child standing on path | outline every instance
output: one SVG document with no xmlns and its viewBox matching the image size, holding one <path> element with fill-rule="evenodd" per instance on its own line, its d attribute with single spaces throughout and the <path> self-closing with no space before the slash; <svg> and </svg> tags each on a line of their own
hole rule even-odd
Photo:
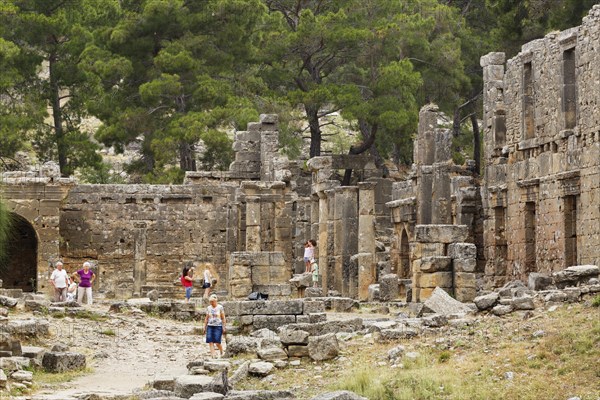
<svg viewBox="0 0 600 400">
<path fill-rule="evenodd" d="M 306 242 L 305 243 L 304 255 L 305 269 L 305 273 L 311 272 L 311 261 L 314 257 L 314 252 L 316 244 L 316 240 L 312 239 Z"/>
</svg>

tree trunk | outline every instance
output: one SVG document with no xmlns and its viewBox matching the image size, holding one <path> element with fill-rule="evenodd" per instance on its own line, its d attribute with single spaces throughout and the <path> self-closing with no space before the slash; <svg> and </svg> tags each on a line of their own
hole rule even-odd
<svg viewBox="0 0 600 400">
<path fill-rule="evenodd" d="M 474 112 L 470 117 L 472 125 L 473 131 L 473 145 L 474 149 L 473 156 L 475 163 L 475 172 L 478 176 L 480 174 L 481 162 L 481 152 L 480 135 L 478 123 L 476 114 Z"/>
<path fill-rule="evenodd" d="M 374 159 L 375 163 L 378 168 L 385 168 L 382 158 L 377 150 L 374 146 L 376 135 L 378 129 L 378 125 L 369 126 L 365 121 L 359 120 L 359 128 L 364 140 L 358 147 L 351 146 L 349 150 L 349 155 L 358 155 L 368 150 L 372 150 L 370 152 Z M 342 186 L 346 186 L 350 185 L 352 170 L 350 168 L 345 170 Z"/>
<path fill-rule="evenodd" d="M 179 148 L 180 168 L 184 171 L 196 171 L 196 166 L 195 153 L 193 148 L 193 144 L 184 141 L 180 141 Z"/>
<path fill-rule="evenodd" d="M 67 176 L 67 145 L 65 142 L 65 135 L 62 118 L 62 111 L 60 103 L 60 87 L 56 75 L 57 73 L 55 69 L 57 60 L 55 54 L 51 54 L 49 58 L 49 70 L 50 92 L 50 100 L 52 109 L 53 123 L 55 134 L 55 142 L 57 146 L 58 159 L 60 171 L 62 176 Z"/>
<path fill-rule="evenodd" d="M 322 133 L 320 127 L 320 121 L 318 115 L 318 107 L 309 105 L 305 105 L 305 109 L 307 117 L 309 123 L 309 127 L 311 135 L 310 148 L 310 152 L 309 154 L 310 158 L 320 156 L 321 143 L 322 137 Z"/>
</svg>

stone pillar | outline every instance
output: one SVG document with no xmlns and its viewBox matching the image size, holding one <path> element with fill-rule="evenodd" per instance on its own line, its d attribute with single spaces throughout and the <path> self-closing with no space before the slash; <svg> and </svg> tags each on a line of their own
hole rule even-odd
<svg viewBox="0 0 600 400">
<path fill-rule="evenodd" d="M 335 192 L 334 236 L 335 278 L 335 289 L 342 292 L 343 296 L 350 294 L 350 257 L 357 253 L 358 243 L 358 238 L 357 234 L 358 228 L 357 212 L 358 188 L 354 186 L 336 187 Z"/>
<path fill-rule="evenodd" d="M 327 296 L 328 278 L 329 274 L 328 273 L 327 263 L 328 257 L 328 222 L 329 214 L 328 210 L 329 208 L 328 199 L 325 191 L 318 192 L 319 200 L 319 222 L 318 226 L 319 230 L 317 242 L 319 247 L 318 252 L 318 263 L 320 267 L 321 281 L 321 286 L 323 291 L 323 295 Z"/>
<path fill-rule="evenodd" d="M 318 236 L 319 232 L 319 211 L 320 213 L 319 204 L 319 199 L 318 195 L 312 195 L 311 198 L 311 213 L 310 238 L 315 240 Z"/>
<path fill-rule="evenodd" d="M 246 252 L 261 252 L 261 207 L 260 198 L 256 196 L 248 196 L 246 199 Z"/>
<path fill-rule="evenodd" d="M 144 286 L 146 281 L 146 223 L 142 222 L 136 222 L 134 225 L 134 257 L 133 280 L 133 294 L 135 298 L 141 296 L 142 290 L 142 286 Z"/>
<path fill-rule="evenodd" d="M 335 273 L 335 189 L 329 189 L 324 191 L 327 198 L 328 213 L 327 216 L 327 239 L 325 245 L 327 249 L 326 251 L 327 257 L 324 266 L 320 264 L 322 270 L 327 270 L 328 279 L 327 288 L 326 290 L 338 290 L 336 287 L 336 283 L 341 278 L 336 278 Z"/>
<path fill-rule="evenodd" d="M 376 272 L 375 257 L 375 191 L 376 183 L 372 182 L 363 182 L 358 184 L 359 190 L 358 232 L 358 243 L 357 243 L 359 255 L 358 260 L 358 296 L 359 300 L 368 300 L 368 287 L 375 282 Z"/>
</svg>

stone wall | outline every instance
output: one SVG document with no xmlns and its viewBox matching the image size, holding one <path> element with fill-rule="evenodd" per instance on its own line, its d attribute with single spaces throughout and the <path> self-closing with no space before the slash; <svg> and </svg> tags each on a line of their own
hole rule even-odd
<svg viewBox="0 0 600 400">
<path fill-rule="evenodd" d="M 525 279 L 530 272 L 550 272 L 580 264 L 600 264 L 600 151 L 600 68 L 600 6 L 595 6 L 580 26 L 561 32 L 554 32 L 541 39 L 525 44 L 519 54 L 505 63 L 504 53 L 491 53 L 481 58 L 484 75 L 484 121 L 486 178 L 484 203 L 486 210 L 485 235 L 486 281 L 489 286 L 497 286 L 513 278 Z"/>
</svg>

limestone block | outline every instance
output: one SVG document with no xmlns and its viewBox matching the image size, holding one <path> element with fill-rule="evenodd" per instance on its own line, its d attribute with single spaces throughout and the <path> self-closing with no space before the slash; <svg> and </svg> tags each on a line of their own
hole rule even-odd
<svg viewBox="0 0 600 400">
<path fill-rule="evenodd" d="M 327 316 L 325 312 L 321 312 L 323 313 L 312 313 L 308 315 L 309 317 L 309 321 L 307 321 L 311 324 L 315 324 L 320 322 L 324 322 L 327 320 Z M 298 315 L 297 319 L 299 317 Z M 299 322 L 301 321 L 296 321 Z"/>
<path fill-rule="evenodd" d="M 299 358 L 304 357 L 308 357 L 309 355 L 309 350 L 308 346 L 304 345 L 291 345 L 287 348 L 288 356 L 291 358 L 295 357 Z"/>
<path fill-rule="evenodd" d="M 152 383 L 152 388 L 153 388 L 157 390 L 163 390 L 174 391 L 175 387 L 175 377 L 174 377 L 170 375 L 156 375 Z"/>
<path fill-rule="evenodd" d="M 444 256 L 445 246 L 443 243 L 416 243 L 410 247 L 412 247 L 411 258 L 412 260 L 420 259 L 425 257 L 438 256 Z"/>
<path fill-rule="evenodd" d="M 496 292 L 491 292 L 491 293 L 475 297 L 473 301 L 479 310 L 486 310 L 491 308 L 496 304 L 499 299 L 499 294 Z"/>
<path fill-rule="evenodd" d="M 22 347 L 20 341 L 13 337 L 7 334 L 2 332 L 0 335 L 0 353 L 8 357 L 13 356 L 22 356 Z"/>
<path fill-rule="evenodd" d="M 452 258 L 445 256 L 433 256 L 431 257 L 425 257 L 420 260 L 420 271 L 428 273 L 438 272 L 445 271 L 450 271 L 452 266 Z"/>
<path fill-rule="evenodd" d="M 383 343 L 394 341 L 395 342 L 399 340 L 412 338 L 418 335 L 418 330 L 414 328 L 410 327 L 403 326 L 398 328 L 390 329 L 385 329 L 379 332 L 377 339 L 378 342 Z"/>
<path fill-rule="evenodd" d="M 312 299 L 310 300 L 304 300 L 303 313 L 305 314 L 320 313 L 324 313 L 325 311 L 325 302 L 321 300 Z"/>
<path fill-rule="evenodd" d="M 580 282 L 585 283 L 591 278 L 598 278 L 600 274 L 600 267 L 593 265 L 581 265 L 577 266 L 573 266 L 569 267 L 564 270 L 557 272 L 553 274 L 554 280 L 556 284 L 559 288 L 563 288 L 567 286 L 571 286 L 575 285 Z"/>
<path fill-rule="evenodd" d="M 270 347 L 264 348 L 259 349 L 257 353 L 258 357 L 262 360 L 267 361 L 286 360 L 288 357 L 287 353 L 282 349 L 278 347 Z"/>
<path fill-rule="evenodd" d="M 183 375 L 175 378 L 175 389 L 174 391 L 176 395 L 184 398 L 188 398 L 192 397 L 195 393 L 209 392 L 211 391 L 213 380 L 213 378 L 208 376 L 202 375 Z"/>
<path fill-rule="evenodd" d="M 82 369 L 86 367 L 86 358 L 83 354 L 72 352 L 48 352 L 44 354 L 42 361 L 42 365 L 46 372 L 58 373 Z"/>
<path fill-rule="evenodd" d="M 465 258 L 453 259 L 452 264 L 453 268 L 455 272 L 459 272 L 470 273 L 475 272 L 477 265 L 476 258 Z"/>
<path fill-rule="evenodd" d="M 379 296 L 381 301 L 391 301 L 397 299 L 399 295 L 399 280 L 397 274 L 388 274 L 380 278 L 380 287 Z"/>
<path fill-rule="evenodd" d="M 320 336 L 313 336 L 309 338 L 308 350 L 310 358 L 316 361 L 322 361 L 332 359 L 338 356 L 339 352 L 339 347 L 336 335 L 334 333 L 330 333 Z"/>
<path fill-rule="evenodd" d="M 547 289 L 553 282 L 552 277 L 546 274 L 538 273 L 530 273 L 528 279 L 528 287 L 529 289 L 538 291 Z"/>
<path fill-rule="evenodd" d="M 433 288 L 437 287 L 450 288 L 453 286 L 453 276 L 452 272 L 437 272 L 433 273 L 423 273 L 419 280 L 419 288 Z"/>
<path fill-rule="evenodd" d="M 454 290 L 456 300 L 460 301 L 461 302 L 472 302 L 473 300 L 477 295 L 477 289 L 474 287 L 455 287 Z"/>
<path fill-rule="evenodd" d="M 474 273 L 460 272 L 455 272 L 454 275 L 454 283 L 455 287 L 470 288 L 475 288 L 476 286 L 476 276 Z"/>
<path fill-rule="evenodd" d="M 468 227 L 465 225 L 416 225 L 415 230 L 415 241 L 425 243 L 442 243 L 447 244 L 460 242 L 464 242 L 468 237 Z"/>
<path fill-rule="evenodd" d="M 477 249 L 475 244 L 469 243 L 452 243 L 448 245 L 448 256 L 454 259 L 463 259 L 476 258 L 477 254 Z"/>
<path fill-rule="evenodd" d="M 295 323 L 296 321 L 295 315 L 254 315 L 253 320 L 253 328 L 258 329 L 267 328 L 273 330 L 277 330 L 281 326 L 288 324 Z"/>
<path fill-rule="evenodd" d="M 282 400 L 295 399 L 296 397 L 291 391 L 259 390 L 247 390 L 243 391 L 234 390 L 227 392 L 227 400 Z"/>
<path fill-rule="evenodd" d="M 360 396 L 353 392 L 345 390 L 330 392 L 318 395 L 310 400 L 367 400 L 367 398 Z"/>
<path fill-rule="evenodd" d="M 301 300 L 292 300 L 270 301 L 259 300 L 257 301 L 242 301 L 239 305 L 239 311 L 240 315 L 297 315 L 303 313 L 304 302 Z"/>
<path fill-rule="evenodd" d="M 4 296 L 0 296 L 0 305 L 1 305 L 8 308 L 12 308 L 16 307 L 17 303 L 18 303 L 18 299 Z"/>
<path fill-rule="evenodd" d="M 379 301 L 380 297 L 380 285 L 378 284 L 371 284 L 373 285 L 369 285 L 369 289 L 368 300 L 370 302 Z"/>
<path fill-rule="evenodd" d="M 472 310 L 466 305 L 454 299 L 447 293 L 442 289 L 438 287 L 433 291 L 431 296 L 424 302 L 424 307 L 436 313 L 444 315 L 463 313 L 467 313 Z"/>
<path fill-rule="evenodd" d="M 286 346 L 291 345 L 308 345 L 309 333 L 301 330 L 292 330 L 283 328 L 279 333 L 279 336 L 282 344 Z"/>
<path fill-rule="evenodd" d="M 496 305 L 491 311 L 494 315 L 498 316 L 502 316 L 510 313 L 514 310 L 512 305 Z"/>
<path fill-rule="evenodd" d="M 228 339 L 225 354 L 226 357 L 232 357 L 241 354 L 255 353 L 258 348 L 258 342 L 256 338 L 244 336 L 234 336 Z"/>
<path fill-rule="evenodd" d="M 316 287 L 309 287 L 305 290 L 304 294 L 306 298 L 312 298 L 319 297 L 323 297 L 323 292 L 322 288 Z"/>
</svg>

